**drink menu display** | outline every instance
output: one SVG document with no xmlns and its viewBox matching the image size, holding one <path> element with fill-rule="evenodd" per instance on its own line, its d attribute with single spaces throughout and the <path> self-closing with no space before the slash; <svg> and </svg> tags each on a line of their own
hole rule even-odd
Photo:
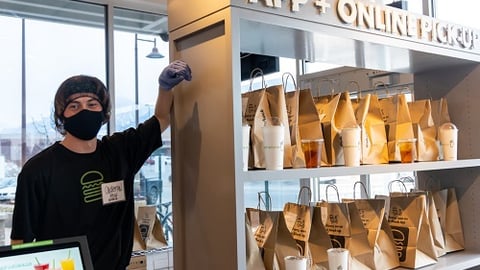
<svg viewBox="0 0 480 270">
<path fill-rule="evenodd" d="M 41 251 L 33 253 L 12 255 L 5 257 L 0 257 L 0 270 L 72 270 L 84 270 L 80 250 L 78 247 L 71 247 L 69 248 L 65 248 L 54 250 Z"/>
</svg>

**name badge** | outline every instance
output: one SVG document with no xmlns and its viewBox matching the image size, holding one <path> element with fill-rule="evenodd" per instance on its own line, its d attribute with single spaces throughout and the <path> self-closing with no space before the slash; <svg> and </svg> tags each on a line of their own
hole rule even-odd
<svg viewBox="0 0 480 270">
<path fill-rule="evenodd" d="M 104 205 L 124 201 L 126 200 L 125 195 L 124 185 L 124 181 L 120 179 L 120 181 L 105 183 L 102 184 L 102 200 Z"/>
</svg>

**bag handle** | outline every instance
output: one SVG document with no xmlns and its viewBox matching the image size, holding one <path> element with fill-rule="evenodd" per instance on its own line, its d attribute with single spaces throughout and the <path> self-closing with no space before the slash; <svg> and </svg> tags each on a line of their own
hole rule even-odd
<svg viewBox="0 0 480 270">
<path fill-rule="evenodd" d="M 260 203 L 263 202 L 264 207 L 265 205 L 265 210 L 270 212 L 272 203 L 271 197 L 267 191 L 262 191 L 257 193 L 258 197 L 258 201 L 257 208 L 258 210 L 262 209 L 259 207 L 261 207 Z M 266 201 L 262 196 L 262 194 L 265 194 L 266 199 L 269 199 Z"/>
<path fill-rule="evenodd" d="M 355 191 L 357 184 L 360 184 L 368 198 L 370 197 L 366 187 L 364 183 L 360 181 L 356 181 L 354 184 L 353 189 L 353 199 L 356 199 L 355 195 L 356 195 Z"/>
<path fill-rule="evenodd" d="M 294 77 L 292 73 L 288 72 L 286 72 L 282 74 L 282 83 L 284 90 L 285 93 L 287 89 L 286 85 L 287 86 L 288 79 L 291 78 L 292 81 L 294 86 L 295 91 L 298 91 L 297 85 Z"/>
<path fill-rule="evenodd" d="M 325 191 L 327 203 L 328 201 L 328 190 L 330 187 L 333 188 L 337 195 L 337 199 L 339 203 L 340 201 L 339 192 L 337 186 L 333 184 L 329 184 L 328 186 L 327 184 Z"/>
<path fill-rule="evenodd" d="M 299 191 L 297 198 L 297 204 L 301 204 L 300 203 L 301 196 L 303 191 L 308 191 L 309 201 L 311 201 L 312 197 L 312 192 L 310 188 L 311 187 L 306 186 L 302 186 Z"/>
<path fill-rule="evenodd" d="M 374 85 L 374 91 L 375 95 L 379 96 L 376 92 L 379 87 L 382 86 L 385 88 L 385 97 L 389 97 L 390 95 L 389 90 L 386 84 L 384 83 L 386 82 L 380 81 L 376 81 Z"/>
<path fill-rule="evenodd" d="M 392 190 L 392 184 L 395 183 L 400 183 L 402 187 L 403 185 L 404 192 L 405 194 L 409 194 L 408 193 L 407 189 L 403 181 L 401 180 L 403 178 L 397 179 L 389 182 L 388 185 L 388 189 L 391 194 Z"/>
<path fill-rule="evenodd" d="M 249 91 L 253 91 L 252 86 L 254 79 L 258 77 L 259 76 L 261 76 L 262 82 L 262 86 L 263 88 L 267 88 L 267 86 L 264 77 L 263 70 L 259 68 L 255 68 L 251 71 L 250 76 L 250 82 Z"/>
</svg>

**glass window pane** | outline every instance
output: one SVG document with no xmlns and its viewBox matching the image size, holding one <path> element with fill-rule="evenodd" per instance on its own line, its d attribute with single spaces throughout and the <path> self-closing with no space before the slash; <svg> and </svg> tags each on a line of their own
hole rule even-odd
<svg viewBox="0 0 480 270">
<path fill-rule="evenodd" d="M 0 130 L 0 188 L 11 188 L 16 186 L 16 178 L 22 166 L 28 159 L 54 142 L 63 138 L 56 132 L 53 121 L 53 102 L 55 93 L 61 82 L 71 76 L 81 74 L 96 76 L 105 82 L 106 75 L 104 6 L 81 3 L 73 1 L 56 1 L 63 8 L 52 13 L 53 9 L 43 9 L 39 7 L 33 11 L 20 3 L 12 3 L 8 13 L 3 12 L 6 5 L 2 4 L 0 9 L 4 15 L 0 16 L 0 39 L 2 46 L 0 53 L 0 78 L 2 82 L 3 104 L 0 108 Z M 13 206 L 14 192 L 12 196 L 1 201 L 3 212 L 11 213 Z M 5 244 L 9 243 L 8 230 L 7 226 Z M 106 126 L 100 132 L 106 134 Z"/>
<path fill-rule="evenodd" d="M 439 19 L 444 21 L 448 21 L 465 26 L 470 26 L 480 30 L 480 24 L 477 17 L 480 9 L 480 1 L 476 0 L 458 0 L 454 1 L 444 0 L 435 0 L 435 16 Z"/>
<path fill-rule="evenodd" d="M 27 148 L 31 149 L 28 153 L 28 158 L 34 155 L 57 140 L 61 140 L 61 136 L 55 132 L 55 128 L 52 122 L 53 101 L 56 90 L 65 79 L 74 75 L 85 74 L 97 77 L 105 83 L 106 74 L 105 57 L 105 30 L 101 28 L 95 28 L 52 22 L 29 20 L 26 23 L 26 50 L 27 60 L 26 79 L 28 83 L 26 104 L 27 112 Z M 51 65 L 52 59 L 55 59 L 55 66 Z M 103 135 L 106 130 L 104 126 Z"/>
<path fill-rule="evenodd" d="M 154 113 L 154 108 L 158 92 L 158 77 L 163 68 L 169 64 L 169 54 L 168 43 L 165 39 L 166 25 L 166 15 L 161 15 L 116 8 L 114 12 L 115 82 L 115 130 L 119 131 L 136 126 L 151 117 Z M 166 237 L 170 244 L 173 240 L 172 233 L 172 185 L 170 142 L 170 129 L 167 129 L 162 135 L 164 145 L 152 154 L 142 167 L 136 177 L 134 194 L 137 204 L 156 205 Z M 154 49 L 158 50 L 158 54 L 152 55 Z"/>
</svg>

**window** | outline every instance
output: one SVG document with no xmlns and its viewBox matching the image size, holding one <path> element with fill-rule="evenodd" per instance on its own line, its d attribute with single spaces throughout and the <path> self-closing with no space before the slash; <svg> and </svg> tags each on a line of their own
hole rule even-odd
<svg viewBox="0 0 480 270">
<path fill-rule="evenodd" d="M 459 0 L 455 1 L 441 0 L 435 0 L 435 17 L 441 20 L 453 22 L 460 25 L 472 27 L 477 29 L 480 28 L 480 25 L 476 16 L 478 15 L 478 11 L 480 8 L 480 2 L 475 0 Z"/>
<path fill-rule="evenodd" d="M 115 130 L 119 131 L 137 125 L 151 117 L 154 112 L 154 107 L 158 91 L 158 77 L 162 69 L 169 64 L 168 49 L 168 37 L 164 35 L 166 24 L 165 16 L 130 10 L 114 8 L 114 22 L 123 22 L 127 16 L 135 28 L 128 28 L 121 24 L 114 23 L 115 71 Z M 170 129 L 167 129 L 162 135 L 164 145 L 152 154 L 142 167 L 136 177 L 135 182 L 135 198 L 138 204 L 156 205 L 168 241 L 172 244 L 172 201 L 170 135 Z"/>
<path fill-rule="evenodd" d="M 16 178 L 26 160 L 63 137 L 56 132 L 53 122 L 53 103 L 54 95 L 61 82 L 72 75 L 84 74 L 96 76 L 109 86 L 107 79 L 105 6 L 67 0 L 46 1 L 39 4 L 38 1 L 23 0 L 21 1 L 0 1 L 0 39 L 2 46 L 0 53 L 0 79 L 2 83 L 3 104 L 0 109 L 0 193 L 9 195 L 4 197 L 0 196 L 0 213 L 11 214 L 14 205 L 10 190 L 16 187 Z M 133 126 L 152 115 L 158 89 L 158 74 L 169 63 L 168 54 L 168 41 L 166 16 L 117 8 L 114 8 L 115 88 L 109 87 L 111 92 L 115 94 L 115 116 L 114 131 Z M 171 222 L 171 179 L 170 142 L 169 132 L 164 132 L 165 147 L 157 150 L 145 164 L 138 176 L 138 198 L 149 199 L 145 203 L 158 205 L 158 209 L 166 213 L 163 222 Z M 155 47 L 164 58 L 150 58 L 144 57 Z M 108 134 L 106 124 L 101 130 L 100 135 Z M 7 220 L 6 243 L 8 245 L 9 233 Z"/>
</svg>

